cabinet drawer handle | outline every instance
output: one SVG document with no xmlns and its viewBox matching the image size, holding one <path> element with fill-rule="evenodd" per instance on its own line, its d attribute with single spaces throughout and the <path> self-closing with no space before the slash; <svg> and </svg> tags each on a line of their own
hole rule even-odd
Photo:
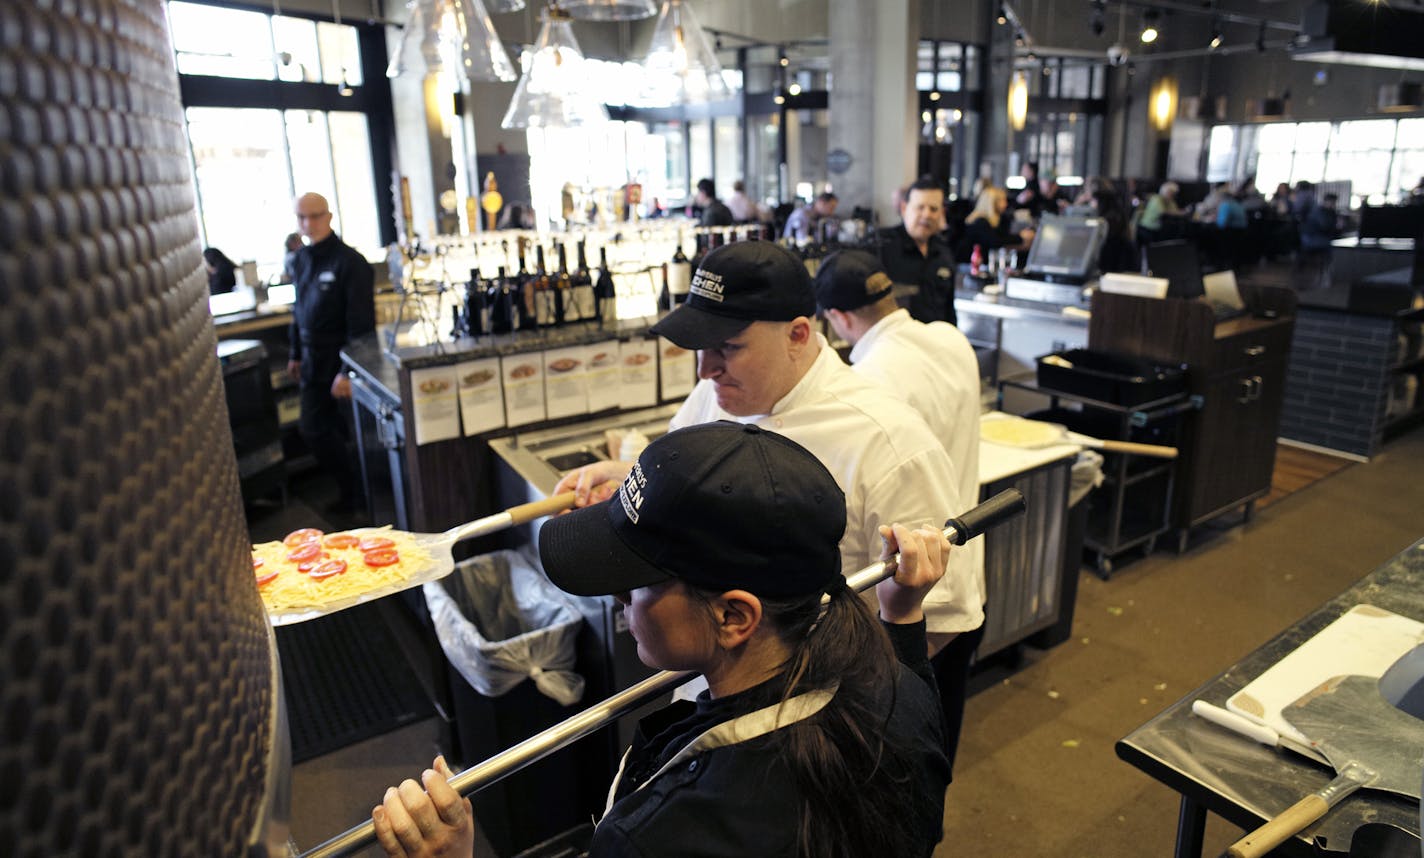
<svg viewBox="0 0 1424 858">
<path fill-rule="evenodd" d="M 1266 347 L 1261 345 L 1244 348 L 1244 354 L 1249 357 L 1258 357 L 1266 353 Z"/>
</svg>

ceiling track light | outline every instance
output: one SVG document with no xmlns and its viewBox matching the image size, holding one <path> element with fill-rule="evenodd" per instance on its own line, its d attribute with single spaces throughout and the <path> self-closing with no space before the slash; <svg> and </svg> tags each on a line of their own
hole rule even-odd
<svg viewBox="0 0 1424 858">
<path fill-rule="evenodd" d="M 1105 29 L 1105 0 L 1091 0 L 1090 7 L 1089 24 L 1090 30 L 1094 36 L 1101 36 Z"/>
<path fill-rule="evenodd" d="M 1258 52 L 1264 52 L 1266 49 L 1266 23 L 1263 19 L 1259 26 L 1255 46 Z"/>
<path fill-rule="evenodd" d="M 1159 35 L 1159 30 L 1157 24 L 1159 16 L 1156 10 L 1149 10 L 1143 14 L 1143 28 L 1140 35 L 1141 42 L 1145 44 L 1150 44 L 1155 42 Z"/>
<path fill-rule="evenodd" d="M 1214 50 L 1220 47 L 1224 43 L 1224 38 L 1221 23 L 1214 19 L 1212 23 L 1211 36 L 1209 43 L 1209 48 Z"/>
<path fill-rule="evenodd" d="M 1001 3 L 998 8 L 996 19 L 996 23 L 1001 26 L 1007 24 L 1008 20 L 1007 14 L 1004 6 Z"/>
</svg>

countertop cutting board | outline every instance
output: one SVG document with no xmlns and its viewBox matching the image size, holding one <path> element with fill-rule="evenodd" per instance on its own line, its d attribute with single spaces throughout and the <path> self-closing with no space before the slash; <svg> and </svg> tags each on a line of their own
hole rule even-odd
<svg viewBox="0 0 1424 858">
<path fill-rule="evenodd" d="M 1424 641 L 1424 623 L 1366 604 L 1355 606 L 1225 701 L 1228 709 L 1277 730 L 1284 737 L 1306 743 L 1306 737 L 1283 718 L 1282 710 L 1330 678 L 1341 675 L 1381 676 L 1399 657 Z"/>
</svg>

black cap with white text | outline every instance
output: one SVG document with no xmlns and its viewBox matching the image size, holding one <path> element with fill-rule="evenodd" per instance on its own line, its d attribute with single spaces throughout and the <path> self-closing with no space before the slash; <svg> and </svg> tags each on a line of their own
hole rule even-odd
<svg viewBox="0 0 1424 858">
<path fill-rule="evenodd" d="M 790 251 L 771 242 L 743 241 L 716 248 L 707 254 L 693 275 L 688 299 L 652 327 L 651 331 L 686 349 L 693 350 L 712 348 L 735 336 L 754 321 L 790 321 L 801 316 L 814 317 L 816 304 L 809 275 L 802 260 Z"/>
</svg>

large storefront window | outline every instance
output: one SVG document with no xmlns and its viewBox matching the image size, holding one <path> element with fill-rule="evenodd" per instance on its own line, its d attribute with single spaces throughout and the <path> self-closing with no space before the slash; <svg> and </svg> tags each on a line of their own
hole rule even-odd
<svg viewBox="0 0 1424 858">
<path fill-rule="evenodd" d="M 1365 203 L 1376 205 L 1399 202 L 1424 174 L 1424 118 L 1350 120 L 1335 122 L 1285 123 L 1213 127 L 1210 136 L 1207 177 L 1209 181 L 1239 181 L 1254 172 L 1257 187 L 1269 195 L 1280 183 L 1294 184 L 1303 180 L 1315 183 L 1349 184 L 1349 207 L 1356 208 Z"/>
<path fill-rule="evenodd" d="M 375 258 L 383 245 L 368 114 L 358 88 L 363 85 L 360 41 L 355 26 L 188 2 L 167 4 L 178 70 L 185 83 L 186 115 L 197 190 L 202 241 L 239 261 L 255 261 L 263 281 L 281 274 L 285 236 L 297 228 L 291 213 L 293 196 L 307 191 L 324 194 L 333 208 L 333 227 L 349 243 Z M 205 84 L 214 78 L 330 85 L 320 99 L 331 106 L 292 109 L 303 100 L 266 84 L 235 84 L 219 97 L 207 97 Z M 235 91 L 245 106 L 230 106 Z"/>
</svg>

